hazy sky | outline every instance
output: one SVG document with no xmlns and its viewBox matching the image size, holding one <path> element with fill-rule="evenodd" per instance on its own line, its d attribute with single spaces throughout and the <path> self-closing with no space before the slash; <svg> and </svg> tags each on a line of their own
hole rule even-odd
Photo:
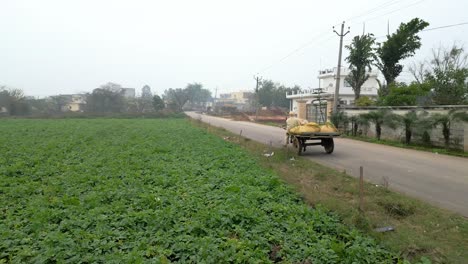
<svg viewBox="0 0 468 264">
<path fill-rule="evenodd" d="M 468 22 L 468 0 L 402 0 L 304 1 L 242 0 L 231 1 L 215 0 L 169 0 L 165 1 L 69 0 L 0 0 L 0 84 L 23 89 L 27 95 L 40 96 L 84 92 L 88 92 L 102 84 L 111 81 L 127 87 L 136 88 L 138 93 L 144 84 L 149 84 L 154 92 L 160 94 L 167 88 L 183 87 L 189 82 L 199 82 L 212 91 L 218 86 L 218 94 L 230 91 L 254 89 L 253 75 L 258 73 L 265 78 L 288 85 L 298 84 L 304 88 L 317 87 L 317 73 L 319 69 L 336 67 L 338 55 L 339 38 L 332 32 L 332 27 L 345 20 L 352 31 L 346 36 L 345 41 L 362 32 L 364 20 L 366 31 L 381 36 L 386 34 L 388 21 L 392 33 L 401 22 L 406 22 L 415 17 L 422 18 L 431 24 L 429 28 Z M 429 57 L 432 48 L 457 42 L 468 47 L 468 25 L 421 32 L 423 46 L 411 61 Z M 400 80 L 410 80 L 408 73 L 404 72 Z"/>
</svg>

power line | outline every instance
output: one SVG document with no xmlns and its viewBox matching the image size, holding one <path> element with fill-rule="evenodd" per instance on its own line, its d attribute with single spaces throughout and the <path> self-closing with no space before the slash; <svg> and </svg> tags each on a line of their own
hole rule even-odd
<svg viewBox="0 0 468 264">
<path fill-rule="evenodd" d="M 298 52 L 314 43 L 317 43 L 319 39 L 323 38 L 329 32 L 324 32 L 319 34 L 312 40 L 300 46 L 289 53 L 287 55 L 272 63 L 268 66 L 258 71 L 258 73 L 261 73 L 272 68 L 277 64 L 282 62 Z M 381 11 L 388 7 L 405 0 L 391 0 L 369 10 L 365 13 L 349 18 L 348 21 L 350 21 L 360 17 L 366 16 L 377 11 Z M 410 4 L 392 11 L 369 19 L 364 21 L 364 22 L 378 18 L 401 10 L 405 8 L 413 6 L 427 0 L 420 0 Z"/>
<path fill-rule="evenodd" d="M 468 22 L 464 22 L 460 23 L 454 24 L 442 26 L 421 30 L 421 32 L 425 32 L 429 31 L 442 29 L 447 28 L 459 26 L 466 25 L 468 25 Z M 382 36 L 375 37 L 375 39 L 380 39 L 386 37 L 386 35 L 382 35 Z"/>
<path fill-rule="evenodd" d="M 344 21 L 346 21 L 348 22 L 360 17 L 366 16 L 375 12 L 379 11 L 383 8 L 386 8 L 404 0 L 393 0 L 384 3 L 378 6 L 368 10 L 367 11 L 360 14 L 349 18 Z"/>
<path fill-rule="evenodd" d="M 432 28 L 427 29 L 423 30 L 422 31 L 422 32 L 427 31 L 437 30 L 440 29 L 452 27 L 464 25 L 468 25 L 468 22 L 463 22 L 461 23 L 455 24 L 443 26 Z"/>
<path fill-rule="evenodd" d="M 316 45 L 319 41 L 319 40 L 323 38 L 328 32 L 324 32 L 324 33 L 317 35 L 318 36 L 314 39 L 305 43 L 299 47 L 289 53 L 285 56 L 278 60 L 274 62 L 268 66 L 264 68 L 257 72 L 261 73 L 271 68 L 277 64 L 282 62 L 288 58 L 295 54 L 301 50 L 315 43 Z M 327 40 L 332 37 L 330 37 L 325 40 Z"/>
<path fill-rule="evenodd" d="M 408 8 L 421 3 L 427 0 L 420 0 L 415 2 L 414 2 L 410 4 L 397 9 L 391 11 L 368 19 L 362 22 L 367 22 L 375 19 L 380 18 L 387 15 L 400 11 L 400 10 Z"/>
</svg>

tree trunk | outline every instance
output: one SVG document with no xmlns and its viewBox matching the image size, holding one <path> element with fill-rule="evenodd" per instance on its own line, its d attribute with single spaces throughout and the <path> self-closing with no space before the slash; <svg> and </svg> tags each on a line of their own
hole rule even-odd
<svg viewBox="0 0 468 264">
<path fill-rule="evenodd" d="M 355 101 L 359 99 L 360 97 L 360 88 L 358 89 L 353 89 L 355 94 Z"/>
<path fill-rule="evenodd" d="M 352 131 L 352 135 L 355 136 L 357 135 L 358 127 L 358 125 L 355 121 L 353 124 Z"/>
<path fill-rule="evenodd" d="M 450 129 L 449 124 L 443 124 L 443 134 L 446 148 L 449 148 L 450 144 Z"/>
<path fill-rule="evenodd" d="M 405 127 L 405 142 L 408 146 L 410 144 L 412 135 L 412 131 L 410 127 L 407 124 Z"/>
<path fill-rule="evenodd" d="M 376 123 L 375 126 L 376 126 L 375 130 L 376 128 L 376 134 L 377 140 L 380 140 L 381 136 L 381 125 L 380 123 Z"/>
<path fill-rule="evenodd" d="M 411 130 L 407 130 L 406 133 L 406 144 L 409 145 L 411 141 L 412 133 L 412 131 Z"/>
</svg>

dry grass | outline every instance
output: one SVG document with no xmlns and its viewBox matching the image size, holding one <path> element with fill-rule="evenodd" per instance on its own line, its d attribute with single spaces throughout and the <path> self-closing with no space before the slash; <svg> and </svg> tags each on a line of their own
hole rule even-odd
<svg viewBox="0 0 468 264">
<path fill-rule="evenodd" d="M 383 186 L 378 186 L 368 183 L 364 184 L 364 212 L 359 211 L 359 181 L 353 177 L 305 159 L 296 156 L 293 150 L 285 148 L 279 149 L 274 149 L 275 155 L 268 158 L 261 155 L 271 147 L 242 138 L 221 128 L 210 127 L 198 120 L 192 120 L 193 124 L 202 127 L 208 131 L 240 146 L 252 154 L 265 168 L 273 170 L 287 183 L 295 189 L 311 207 L 322 206 L 339 215 L 344 223 L 355 227 L 377 239 L 384 246 L 401 254 L 410 260 L 418 260 L 424 256 L 430 258 L 433 263 L 466 263 L 468 256 L 468 220 L 460 215 L 432 206 L 426 203 L 389 190 Z M 388 226 L 394 227 L 394 231 L 379 233 L 373 229 Z"/>
</svg>

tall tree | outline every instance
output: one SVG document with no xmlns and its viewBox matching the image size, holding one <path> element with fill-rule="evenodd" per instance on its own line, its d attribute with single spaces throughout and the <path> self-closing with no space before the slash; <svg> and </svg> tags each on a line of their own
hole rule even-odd
<svg viewBox="0 0 468 264">
<path fill-rule="evenodd" d="M 70 99 L 65 96 L 61 95 L 57 95 L 55 96 L 51 96 L 47 98 L 47 100 L 54 113 L 58 113 L 63 112 L 65 107 L 70 101 Z"/>
<path fill-rule="evenodd" d="M 189 96 L 186 89 L 178 88 L 175 89 L 171 88 L 167 90 L 165 90 L 163 97 L 166 102 L 167 100 L 167 103 L 174 111 L 181 112 L 183 107 L 187 102 L 189 100 Z"/>
<path fill-rule="evenodd" d="M 464 49 L 454 44 L 451 48 L 445 48 L 441 46 L 436 50 L 433 50 L 432 59 L 430 62 L 430 70 L 427 71 L 426 76 L 427 81 L 433 89 L 433 98 L 434 103 L 442 105 L 456 104 L 463 104 L 468 103 L 468 54 L 464 53 Z"/>
<path fill-rule="evenodd" d="M 151 90 L 150 86 L 146 85 L 142 87 L 141 98 L 136 98 L 136 100 L 139 106 L 140 112 L 144 113 L 153 111 L 154 109 L 152 105 L 153 96 Z"/>
<path fill-rule="evenodd" d="M 108 83 L 101 85 L 99 88 L 104 90 L 108 90 L 114 92 L 120 92 L 122 88 L 123 87 L 119 84 L 111 82 L 109 82 Z"/>
<path fill-rule="evenodd" d="M 110 113 L 108 112 L 119 113 L 125 111 L 125 101 L 121 93 L 114 91 L 106 89 L 96 88 L 98 89 L 94 89 L 92 93 L 87 95 L 87 111 L 93 112 L 104 113 Z"/>
<path fill-rule="evenodd" d="M 152 100 L 152 104 L 155 111 L 161 111 L 165 106 L 164 102 L 160 96 L 156 95 L 154 95 Z"/>
<path fill-rule="evenodd" d="M 388 94 L 390 85 L 394 82 L 396 78 L 403 70 L 403 65 L 399 64 L 400 61 L 415 54 L 415 51 L 421 47 L 420 37 L 416 35 L 430 24 L 420 18 L 415 18 L 407 23 L 401 23 L 396 32 L 391 35 L 387 35 L 387 40 L 379 45 L 376 51 L 376 65 L 382 73 L 387 83 L 381 86 L 380 95 L 385 96 Z"/>
<path fill-rule="evenodd" d="M 152 96 L 153 97 L 150 86 L 146 85 L 145 84 L 142 88 L 142 90 L 141 97 L 144 98 L 149 98 L 151 100 Z"/>
<path fill-rule="evenodd" d="M 203 85 L 199 83 L 191 83 L 187 85 L 185 89 L 188 97 L 188 101 L 190 102 L 192 106 L 198 106 L 198 107 L 203 105 L 211 99 L 211 92 L 208 90 L 203 88 Z"/>
<path fill-rule="evenodd" d="M 261 82 L 259 89 L 257 93 L 260 105 L 271 107 L 280 107 L 289 108 L 289 99 L 286 98 L 286 93 L 297 92 L 302 89 L 296 85 L 292 87 L 287 87 L 283 85 L 274 82 L 270 80 L 265 80 Z"/>
<path fill-rule="evenodd" d="M 366 34 L 368 35 L 355 36 L 352 41 L 350 45 L 345 46 L 349 51 L 349 55 L 346 60 L 350 65 L 350 73 L 345 79 L 351 86 L 355 94 L 355 100 L 359 99 L 362 86 L 369 77 L 368 71 L 371 71 L 371 66 L 373 62 L 374 57 L 373 48 L 375 41 L 373 34 Z"/>
<path fill-rule="evenodd" d="M 30 113 L 30 107 L 25 98 L 23 91 L 20 89 L 8 89 L 4 86 L 0 88 L 0 111 L 5 110 L 10 115 L 26 115 Z"/>
<path fill-rule="evenodd" d="M 276 87 L 276 86 L 274 82 L 270 80 L 265 80 L 261 82 L 260 87 L 258 90 L 257 95 L 259 100 L 259 104 L 263 106 L 269 107 L 272 106 L 274 89 L 275 91 Z"/>
</svg>

